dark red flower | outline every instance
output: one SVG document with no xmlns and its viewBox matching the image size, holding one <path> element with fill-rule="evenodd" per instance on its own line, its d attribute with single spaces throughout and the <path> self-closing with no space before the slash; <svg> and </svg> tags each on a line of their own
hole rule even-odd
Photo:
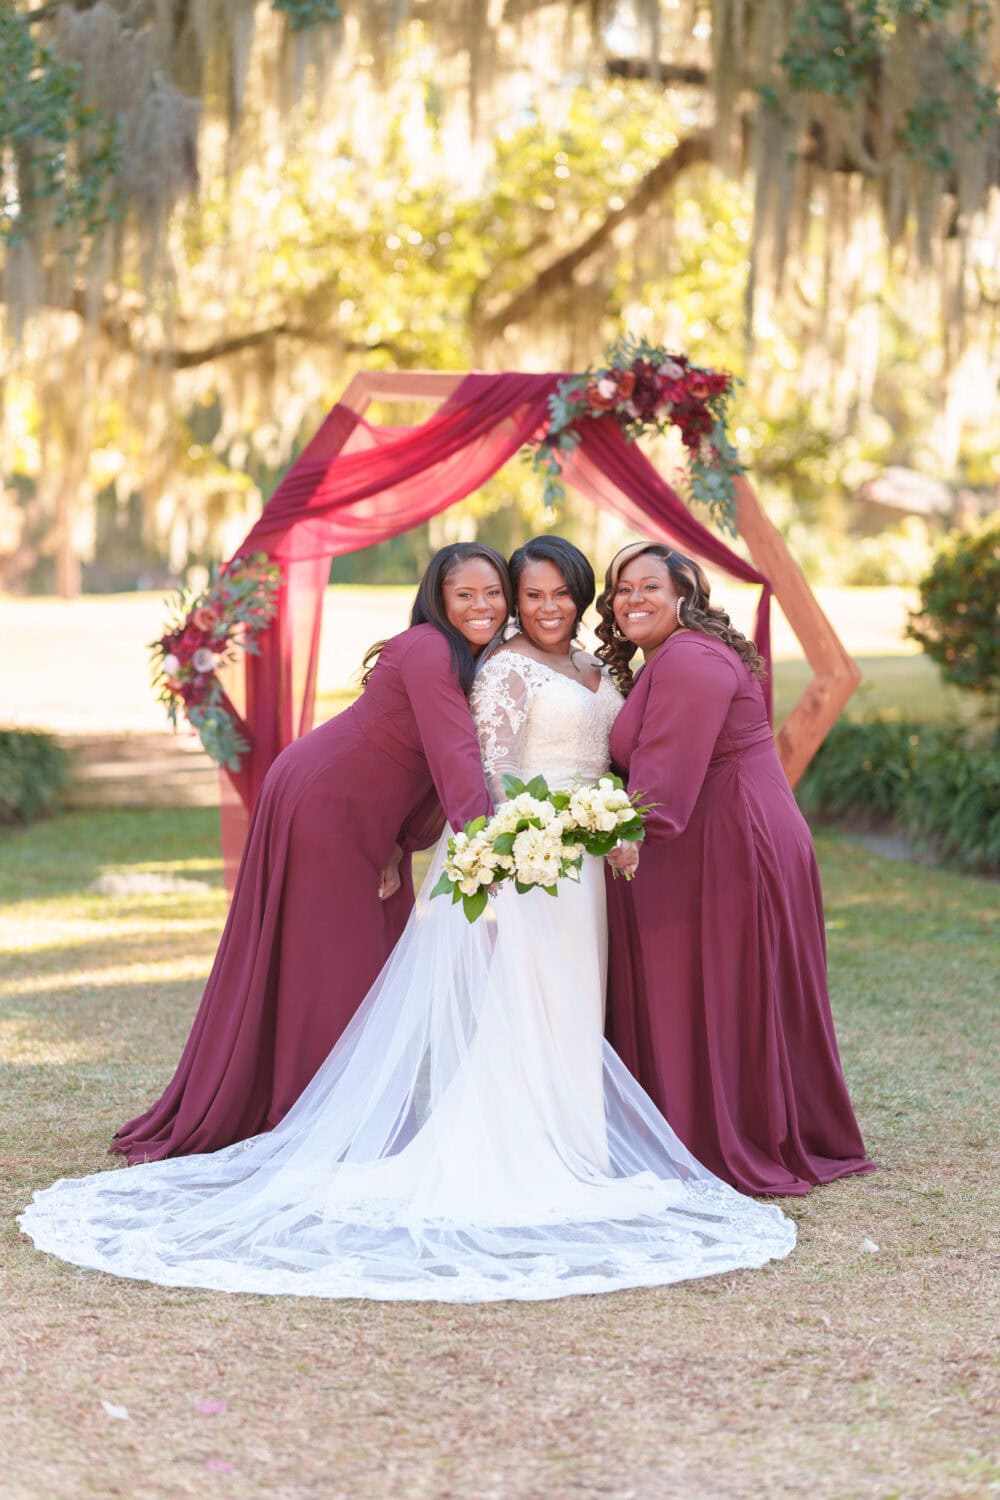
<svg viewBox="0 0 1000 1500">
<path fill-rule="evenodd" d="M 633 366 L 634 384 L 630 399 L 638 419 L 646 422 L 655 420 L 657 410 L 664 402 L 656 370 L 652 364 L 644 360 L 637 360 Z"/>
<path fill-rule="evenodd" d="M 675 405 L 672 415 L 673 421 L 680 431 L 683 442 L 690 449 L 697 449 L 704 438 L 711 434 L 716 421 L 710 410 L 689 398 Z"/>
<path fill-rule="evenodd" d="M 189 620 L 180 634 L 176 637 L 172 648 L 174 653 L 183 662 L 188 662 L 197 650 L 207 643 L 208 637 L 205 631 L 200 629 Z"/>
<path fill-rule="evenodd" d="M 185 704 L 192 706 L 200 704 L 207 700 L 211 694 L 214 684 L 214 678 L 212 674 L 196 674 L 180 686 L 180 694 Z"/>
<path fill-rule="evenodd" d="M 665 374 L 661 371 L 657 376 L 657 382 L 661 403 L 674 405 L 686 398 L 687 389 L 682 378 L 678 378 Z"/>
</svg>

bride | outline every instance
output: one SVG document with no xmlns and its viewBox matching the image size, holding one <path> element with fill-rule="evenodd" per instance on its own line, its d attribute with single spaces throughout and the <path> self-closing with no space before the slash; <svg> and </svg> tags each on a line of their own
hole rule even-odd
<svg viewBox="0 0 1000 1500">
<path fill-rule="evenodd" d="M 444 835 L 404 934 L 364 1003 L 298 1103 L 274 1130 L 208 1155 L 174 1158 L 60 1182 L 36 1195 L 19 1222 L 38 1247 L 79 1265 L 162 1284 L 246 1292 L 458 1302 L 550 1298 L 679 1281 L 783 1258 L 794 1246 L 794 1225 L 776 1208 L 743 1197 L 698 1165 L 603 1039 L 606 929 L 603 863 L 585 856 L 580 882 L 563 881 L 557 898 L 500 889 L 486 918 L 469 925 L 458 906 L 427 898 L 442 868 Z M 510 560 L 520 629 L 481 669 L 471 697 L 490 794 L 501 800 L 503 774 L 544 774 L 552 788 L 592 782 L 609 767 L 608 736 L 622 700 L 608 675 L 573 644 L 581 614 L 594 596 L 594 574 L 580 552 L 558 537 L 526 543 Z"/>
</svg>

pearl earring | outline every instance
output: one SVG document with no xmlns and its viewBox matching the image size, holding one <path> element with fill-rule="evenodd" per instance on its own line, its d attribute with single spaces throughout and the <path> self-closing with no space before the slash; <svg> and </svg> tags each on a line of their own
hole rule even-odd
<svg viewBox="0 0 1000 1500">
<path fill-rule="evenodd" d="M 675 613 L 678 627 L 684 628 L 682 617 L 682 611 L 684 603 L 683 597 L 678 597 L 675 606 Z"/>
</svg>

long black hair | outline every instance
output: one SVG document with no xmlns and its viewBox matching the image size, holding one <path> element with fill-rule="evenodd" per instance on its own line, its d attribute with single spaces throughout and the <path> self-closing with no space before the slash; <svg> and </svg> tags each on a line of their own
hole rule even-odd
<svg viewBox="0 0 1000 1500">
<path fill-rule="evenodd" d="M 513 553 L 508 564 L 513 595 L 516 605 L 521 577 L 528 563 L 543 561 L 550 562 L 559 570 L 576 606 L 577 614 L 574 631 L 579 628 L 583 615 L 594 599 L 596 584 L 593 568 L 583 553 L 566 539 L 556 535 L 541 535 L 526 542 Z"/>
<path fill-rule="evenodd" d="M 453 668 L 464 693 L 469 695 L 475 675 L 476 660 L 469 642 L 447 618 L 442 587 L 453 571 L 462 564 L 480 558 L 495 568 L 504 593 L 507 617 L 514 613 L 514 601 L 506 560 L 494 549 L 480 542 L 459 542 L 442 547 L 431 559 L 420 581 L 410 616 L 410 627 L 430 623 L 441 631 L 449 643 Z M 379 654 L 386 643 L 384 639 L 370 647 L 363 660 L 362 685 L 367 684 Z"/>
</svg>

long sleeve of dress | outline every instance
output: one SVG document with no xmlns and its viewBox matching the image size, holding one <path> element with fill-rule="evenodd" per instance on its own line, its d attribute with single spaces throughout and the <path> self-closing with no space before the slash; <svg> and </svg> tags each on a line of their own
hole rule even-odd
<svg viewBox="0 0 1000 1500">
<path fill-rule="evenodd" d="M 488 789 L 495 805 L 507 799 L 502 777 L 509 774 L 523 779 L 521 749 L 528 717 L 529 686 L 514 652 L 503 652 L 491 659 L 478 674 L 471 697 L 471 705 Z"/>
<path fill-rule="evenodd" d="M 446 819 L 436 787 L 432 787 L 427 794 L 408 814 L 400 831 L 397 841 L 405 854 L 432 847 L 436 843 L 444 829 Z"/>
<path fill-rule="evenodd" d="M 684 831 L 701 790 L 712 754 L 739 682 L 735 667 L 692 636 L 670 648 L 667 656 L 645 669 L 653 673 L 638 741 L 629 763 L 629 792 L 642 794 L 654 804 L 644 823 L 648 842 L 666 842 Z"/>
<path fill-rule="evenodd" d="M 415 639 L 400 661 L 400 673 L 428 765 L 442 807 L 450 825 L 457 830 L 476 817 L 490 814 L 491 805 L 482 769 L 477 738 L 469 706 L 454 673 L 448 643 L 441 633 L 429 630 Z"/>
</svg>

